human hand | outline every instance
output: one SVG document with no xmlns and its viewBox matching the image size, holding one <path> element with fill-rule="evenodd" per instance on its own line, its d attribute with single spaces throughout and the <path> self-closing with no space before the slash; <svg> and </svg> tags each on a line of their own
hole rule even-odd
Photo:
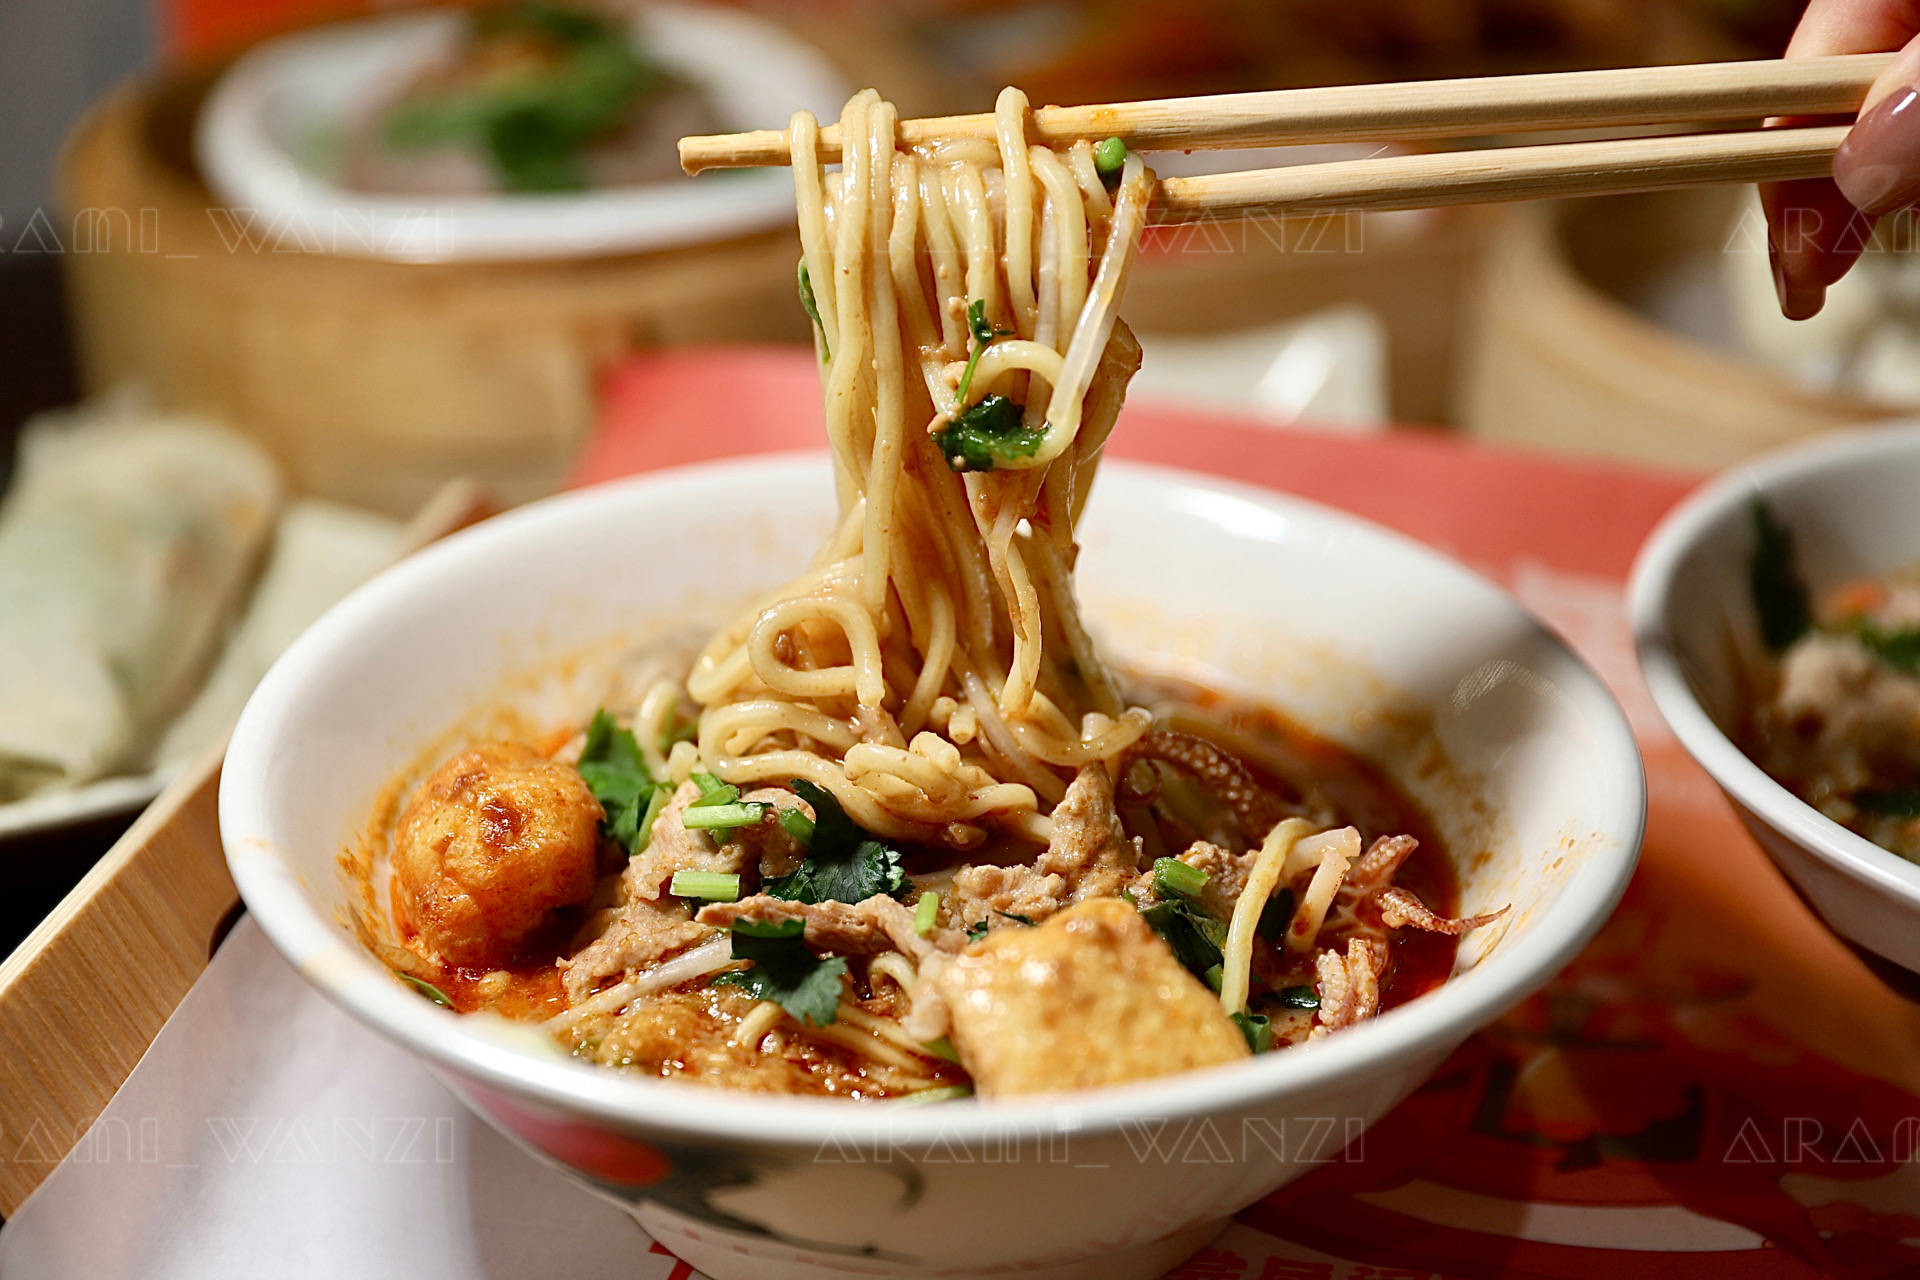
<svg viewBox="0 0 1920 1280">
<path fill-rule="evenodd" d="M 1869 90 L 1857 121 L 1834 159 L 1833 176 L 1762 185 L 1761 197 L 1768 224 L 1770 257 L 1782 311 L 1791 319 L 1806 319 L 1821 310 L 1827 287 L 1843 276 L 1861 254 L 1877 217 L 1920 201 L 1920 0 L 1811 0 L 1789 44 L 1786 57 L 1798 57 L 1900 50 L 1897 57 Z"/>
</svg>

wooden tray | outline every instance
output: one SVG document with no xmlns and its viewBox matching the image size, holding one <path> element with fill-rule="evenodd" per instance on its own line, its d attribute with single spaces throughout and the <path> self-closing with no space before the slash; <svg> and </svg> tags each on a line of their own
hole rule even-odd
<svg viewBox="0 0 1920 1280">
<path fill-rule="evenodd" d="M 206 965 L 241 907 L 221 849 L 216 806 L 224 737 L 170 785 L 0 967 L 0 1143 L 0 1218 L 12 1213 L 78 1142 L 134 1067 Z M 499 506 L 483 486 L 463 480 L 447 485 L 413 518 L 403 544 L 409 551 L 491 515 Z"/>
</svg>

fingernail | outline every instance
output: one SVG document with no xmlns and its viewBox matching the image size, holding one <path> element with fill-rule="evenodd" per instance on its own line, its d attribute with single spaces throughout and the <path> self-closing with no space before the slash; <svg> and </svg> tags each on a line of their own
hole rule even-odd
<svg viewBox="0 0 1920 1280">
<path fill-rule="evenodd" d="M 1805 320 L 1819 313 L 1824 304 L 1825 288 L 1818 284 L 1801 281 L 1788 271 L 1784 257 L 1775 245 L 1769 242 L 1769 255 L 1775 287 L 1782 313 L 1790 320 Z"/>
<path fill-rule="evenodd" d="M 1888 95 L 1858 119 L 1835 155 L 1834 179 L 1850 203 L 1867 214 L 1881 215 L 1920 199 L 1920 89 L 1907 88 Z"/>
</svg>

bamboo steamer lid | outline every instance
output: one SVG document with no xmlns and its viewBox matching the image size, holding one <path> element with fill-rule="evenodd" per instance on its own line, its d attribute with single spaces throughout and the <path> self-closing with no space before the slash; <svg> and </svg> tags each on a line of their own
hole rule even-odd
<svg viewBox="0 0 1920 1280">
<path fill-rule="evenodd" d="M 1807 435 L 1908 412 L 1858 397 L 1810 390 L 1758 359 L 1708 345 L 1663 326 L 1623 301 L 1650 277 L 1683 261 L 1722 254 L 1751 190 L 1713 189 L 1506 208 L 1485 265 L 1477 325 L 1463 374 L 1460 420 L 1465 431 L 1484 438 L 1572 453 L 1701 470 L 1722 468 Z"/>
</svg>

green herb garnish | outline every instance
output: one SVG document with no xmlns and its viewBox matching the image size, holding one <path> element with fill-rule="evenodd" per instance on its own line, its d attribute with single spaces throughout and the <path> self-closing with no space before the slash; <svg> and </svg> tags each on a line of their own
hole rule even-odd
<svg viewBox="0 0 1920 1280">
<path fill-rule="evenodd" d="M 775 897 L 808 903 L 832 901 L 855 903 L 876 895 L 897 893 L 907 886 L 899 851 L 870 836 L 850 820 L 832 794 L 806 779 L 795 779 L 791 788 L 815 811 L 806 858 L 792 873 L 766 881 L 762 889 Z"/>
<path fill-rule="evenodd" d="M 707 830 L 718 840 L 724 840 L 736 828 L 759 825 L 765 820 L 767 805 L 758 802 L 736 803 L 709 803 L 696 802 L 689 804 L 682 816 L 683 823 L 688 829 Z"/>
<path fill-rule="evenodd" d="M 1793 536 L 1763 499 L 1755 497 L 1750 508 L 1755 540 L 1749 567 L 1750 589 L 1764 642 L 1774 653 L 1783 652 L 1810 629 L 1813 617 L 1809 591 L 1799 571 Z"/>
<path fill-rule="evenodd" d="M 798 1021 L 819 1027 L 834 1023 L 848 965 L 842 957 L 817 957 L 803 944 L 804 921 L 790 920 L 762 923 L 741 919 L 731 925 L 731 943 L 733 957 L 753 961 L 750 969 L 725 972 L 714 979 L 712 984 L 738 987 L 757 999 L 773 1001 Z"/>
<path fill-rule="evenodd" d="M 646 850 L 652 828 L 672 789 L 654 782 L 631 731 L 620 728 L 612 716 L 602 708 L 592 718 L 576 769 L 603 808 L 602 833 L 632 856 Z"/>
<path fill-rule="evenodd" d="M 818 334 L 823 359 L 831 360 L 831 353 L 825 333 L 824 326 L 811 283 L 809 270 L 803 259 L 798 265 L 797 271 L 798 291 L 802 307 Z"/>
<path fill-rule="evenodd" d="M 740 876 L 736 873 L 728 873 L 681 870 L 673 873 L 670 883 L 670 891 L 674 896 L 713 902 L 732 902 L 738 900 L 740 893 Z"/>
<path fill-rule="evenodd" d="M 813 838 L 814 822 L 799 807 L 779 807 L 777 814 L 777 821 L 784 831 L 793 839 L 804 848 L 810 846 Z"/>
<path fill-rule="evenodd" d="M 1153 883 L 1157 894 L 1162 897 L 1177 897 L 1191 900 L 1200 893 L 1209 878 L 1206 872 L 1173 858 L 1161 857 L 1153 863 Z"/>
<path fill-rule="evenodd" d="M 503 187 L 524 193 L 578 189 L 588 184 L 582 154 L 593 143 L 616 132 L 641 96 L 668 88 L 673 78 L 641 56 L 624 26 L 566 6 L 523 0 L 475 15 L 475 40 L 505 39 L 536 42 L 544 57 L 514 61 L 508 68 L 450 90 L 423 88 L 403 99 L 387 117 L 384 128 L 387 143 L 400 150 L 467 144 L 483 153 Z"/>
<path fill-rule="evenodd" d="M 957 1063 L 959 1061 L 957 1053 L 949 1037 L 943 1036 L 924 1043 L 923 1047 L 931 1054 L 944 1060 Z"/>
<path fill-rule="evenodd" d="M 982 919 L 967 927 L 965 931 L 968 942 L 976 942 L 985 938 L 990 931 L 989 917 L 982 917 Z M 1001 911 L 995 908 L 992 913 L 1003 918 L 1028 927 L 1034 927 L 1036 922 L 1026 915 Z"/>
<path fill-rule="evenodd" d="M 1141 915 L 1171 949 L 1184 966 L 1196 975 L 1204 977 L 1207 971 L 1222 963 L 1227 926 L 1181 898 L 1167 898 L 1142 910 Z"/>
<path fill-rule="evenodd" d="M 1034 456 L 1044 439 L 1044 431 L 1026 429 L 1023 425 L 1024 407 L 1000 394 L 990 394 L 964 410 L 950 423 L 935 433 L 935 441 L 950 468 L 955 471 L 990 471 L 1014 458 Z"/>
<path fill-rule="evenodd" d="M 1273 1046 L 1273 1034 L 1270 1021 L 1266 1016 L 1237 1011 L 1229 1016 L 1243 1034 L 1252 1052 L 1258 1054 L 1270 1051 Z"/>
<path fill-rule="evenodd" d="M 699 796 L 688 804 L 682 815 L 682 824 L 690 830 L 707 830 L 716 841 L 725 842 L 736 828 L 758 825 L 766 820 L 769 805 L 761 802 L 741 802 L 739 787 L 722 782 L 709 773 L 697 772 L 690 776 L 700 792 Z"/>
<path fill-rule="evenodd" d="M 1861 622 L 1855 626 L 1854 633 L 1861 643 L 1881 661 L 1908 674 L 1920 674 L 1920 630 L 1908 628 L 1883 629 L 1869 622 Z"/>
<path fill-rule="evenodd" d="M 1290 925 L 1295 909 L 1295 901 L 1292 889 L 1282 888 L 1272 895 L 1264 905 L 1256 927 L 1256 935 L 1269 940 L 1283 939 Z"/>
<path fill-rule="evenodd" d="M 936 925 L 940 900 L 940 895 L 936 892 L 929 891 L 923 893 L 915 904 L 915 928 L 917 933 L 923 936 L 929 934 Z"/>
<path fill-rule="evenodd" d="M 997 330 L 985 317 L 985 301 L 977 299 L 970 302 L 966 311 L 969 333 L 973 340 L 967 363 L 956 389 L 956 403 L 966 405 L 977 365 L 986 347 L 999 337 L 1012 335 L 1014 330 Z"/>
<path fill-rule="evenodd" d="M 1852 801 L 1856 807 L 1879 816 L 1894 818 L 1911 818 L 1920 817 L 1920 786 L 1864 790 L 1854 794 Z"/>
<path fill-rule="evenodd" d="M 424 980 L 396 970 L 396 976 L 422 996 L 438 1006 L 449 1009 L 455 1009 L 453 1001 L 437 986 Z"/>
</svg>

